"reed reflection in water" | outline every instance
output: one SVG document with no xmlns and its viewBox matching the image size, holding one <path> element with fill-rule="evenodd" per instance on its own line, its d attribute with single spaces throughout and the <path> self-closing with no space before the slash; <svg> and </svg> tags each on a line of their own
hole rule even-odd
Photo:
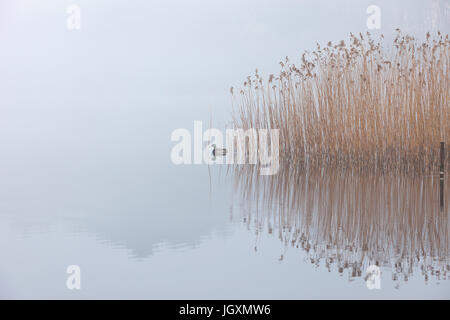
<svg viewBox="0 0 450 320">
<path fill-rule="evenodd" d="M 308 260 L 315 265 L 337 270 L 340 274 L 348 273 L 349 280 L 365 276 L 366 268 L 372 264 L 392 269 L 392 278 L 398 285 L 416 273 L 422 274 L 426 282 L 431 278 L 435 281 L 446 280 L 450 270 L 449 257 L 449 224 L 448 219 L 449 207 L 448 200 L 440 207 L 439 176 L 409 175 L 368 173 L 364 174 L 345 171 L 327 170 L 315 171 L 285 167 L 275 176 L 260 176 L 256 167 L 242 166 L 235 169 L 234 174 L 236 191 L 241 197 L 241 212 L 243 221 L 251 228 L 255 229 L 257 236 L 262 232 L 275 233 L 284 244 L 286 250 L 290 247 L 302 248 L 307 254 Z M 450 199 L 449 188 L 444 189 L 444 198 Z M 450 185 L 446 176 L 445 186 Z"/>
</svg>

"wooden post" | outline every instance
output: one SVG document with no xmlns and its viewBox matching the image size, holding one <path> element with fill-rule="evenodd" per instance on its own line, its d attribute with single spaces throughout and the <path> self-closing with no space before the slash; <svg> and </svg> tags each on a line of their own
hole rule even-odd
<svg viewBox="0 0 450 320">
<path fill-rule="evenodd" d="M 444 205 L 444 173 L 445 153 L 445 144 L 446 143 L 442 142 L 440 144 L 440 206 L 441 210 L 443 209 Z"/>
</svg>

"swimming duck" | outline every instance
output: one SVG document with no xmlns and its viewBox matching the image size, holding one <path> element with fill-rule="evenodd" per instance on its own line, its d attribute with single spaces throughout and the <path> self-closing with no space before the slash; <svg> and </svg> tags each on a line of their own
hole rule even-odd
<svg viewBox="0 0 450 320">
<path fill-rule="evenodd" d="M 217 148 L 215 144 L 213 144 L 211 145 L 212 149 L 212 154 L 214 157 L 219 156 L 225 156 L 227 152 L 228 151 L 224 148 Z"/>
</svg>

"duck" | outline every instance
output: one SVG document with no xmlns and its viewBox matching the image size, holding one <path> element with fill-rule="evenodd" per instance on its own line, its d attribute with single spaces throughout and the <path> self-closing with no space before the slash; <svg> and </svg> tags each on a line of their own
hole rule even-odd
<svg viewBox="0 0 450 320">
<path fill-rule="evenodd" d="M 211 145 L 212 149 L 212 154 L 214 157 L 219 156 L 225 156 L 227 152 L 226 148 L 217 148 L 215 144 L 213 144 Z"/>
</svg>

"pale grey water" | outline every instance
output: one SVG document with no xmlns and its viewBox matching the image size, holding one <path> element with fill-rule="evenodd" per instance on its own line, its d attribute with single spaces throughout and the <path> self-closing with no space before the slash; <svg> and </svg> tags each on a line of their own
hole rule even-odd
<svg viewBox="0 0 450 320">
<path fill-rule="evenodd" d="M 291 248 L 287 251 L 275 235 L 258 235 L 242 223 L 231 176 L 218 167 L 211 167 L 212 184 L 205 165 L 175 166 L 170 160 L 170 133 L 177 128 L 193 129 L 193 120 L 202 120 L 208 125 L 212 109 L 214 127 L 224 128 L 230 118 L 229 86 L 238 86 L 257 67 L 262 74 L 277 73 L 279 60 L 287 55 L 296 60 L 302 51 L 314 48 L 315 44 L 345 39 L 350 32 L 366 31 L 367 5 L 378 4 L 382 11 L 382 32 L 388 35 L 397 27 L 416 33 L 439 28 L 447 34 L 449 1 L 399 1 L 394 4 L 388 1 L 281 1 L 276 3 L 268 1 L 52 1 L 0 0 L 0 253 L 0 298 L 265 298 L 270 299 L 327 298 L 450 298 L 450 280 L 425 282 L 419 273 L 396 289 L 388 270 L 383 271 L 382 290 L 368 290 L 363 278 L 353 280 L 307 262 L 305 252 Z M 69 31 L 66 27 L 66 6 L 74 3 L 81 7 L 81 31 Z M 66 289 L 67 265 L 80 265 L 82 273 L 82 290 Z M 284 261 L 277 260 L 284 251 Z"/>
</svg>

